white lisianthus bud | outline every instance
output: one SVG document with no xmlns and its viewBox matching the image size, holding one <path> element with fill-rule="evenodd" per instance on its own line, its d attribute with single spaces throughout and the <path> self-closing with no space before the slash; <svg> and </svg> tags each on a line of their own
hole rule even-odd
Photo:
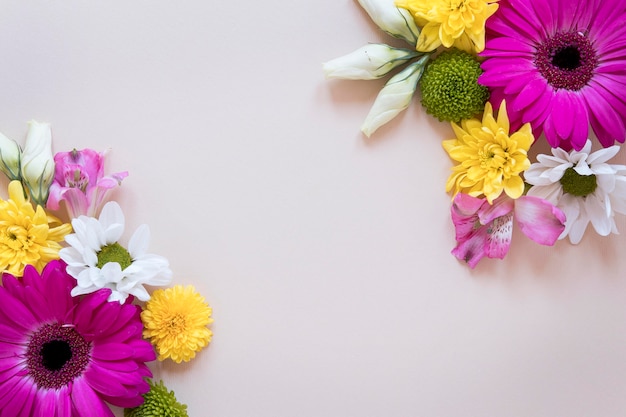
<svg viewBox="0 0 626 417">
<path fill-rule="evenodd" d="M 21 158 L 21 150 L 18 144 L 1 133 L 0 134 L 0 170 L 11 180 L 21 180 L 20 162 Z"/>
<path fill-rule="evenodd" d="M 327 62 L 323 66 L 323 70 L 328 78 L 336 78 L 358 80 L 367 80 L 376 79 L 384 76 L 397 67 L 405 63 L 409 60 L 419 55 L 416 51 L 400 48 L 396 48 L 383 44 L 369 44 L 358 49 L 351 53 Z"/>
<path fill-rule="evenodd" d="M 368 14 L 373 21 L 385 32 L 397 38 L 403 39 L 413 46 L 416 45 L 420 32 L 412 16 L 408 10 L 396 6 L 394 0 L 358 0 L 359 3 Z"/>
<path fill-rule="evenodd" d="M 408 107 L 416 89 L 419 80 L 424 70 L 425 64 L 430 56 L 426 55 L 411 64 L 390 79 L 379 93 L 374 103 L 361 128 L 362 132 L 368 137 L 373 133 L 381 126 L 388 122 Z"/>
<path fill-rule="evenodd" d="M 48 197 L 49 188 L 53 179 L 55 166 L 51 146 L 51 130 L 49 124 L 30 121 L 24 150 L 22 156 L 22 177 L 25 184 L 34 203 L 44 207 Z"/>
</svg>

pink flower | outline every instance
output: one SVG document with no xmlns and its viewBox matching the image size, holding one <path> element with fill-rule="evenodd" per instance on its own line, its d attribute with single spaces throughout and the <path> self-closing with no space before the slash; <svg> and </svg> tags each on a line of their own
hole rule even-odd
<svg viewBox="0 0 626 417">
<path fill-rule="evenodd" d="M 481 56 L 486 58 L 481 65 L 484 72 L 479 78 L 479 83 L 490 88 L 490 100 L 495 107 L 505 98 L 512 128 L 530 122 L 536 138 L 543 132 L 551 147 L 557 148 L 581 150 L 585 144 L 591 128 L 604 148 L 611 146 L 617 141 L 623 143 L 626 139 L 626 53 L 624 40 L 626 36 L 626 8 L 622 0 L 500 0 L 498 10 L 486 22 L 486 46 Z"/>
<path fill-rule="evenodd" d="M 510 245 L 513 227 L 513 218 L 515 218 L 523 233 L 532 240 L 543 245 L 553 245 L 564 229 L 565 216 L 561 210 L 545 200 L 536 197 L 524 196 L 514 200 L 505 195 L 499 196 L 491 206 L 485 198 L 479 198 L 460 193 L 455 196 L 451 210 L 451 216 L 455 226 L 457 246 L 452 250 L 452 254 L 461 260 L 465 260 L 472 269 L 484 256 L 503 259 L 508 252 Z"/>
<path fill-rule="evenodd" d="M 64 200 L 70 217 L 75 218 L 82 214 L 91 217 L 97 216 L 109 193 L 112 189 L 120 185 L 123 179 L 128 176 L 128 172 L 121 172 L 104 176 L 104 169 L 105 153 L 99 153 L 90 149 L 79 150 L 75 149 L 69 152 L 59 152 L 54 156 L 55 164 L 55 173 L 54 180 L 50 188 L 50 193 L 46 207 L 53 210 L 58 209 L 60 201 Z"/>
<path fill-rule="evenodd" d="M 136 407 L 144 402 L 142 395 L 150 390 L 145 378 L 153 376 L 146 362 L 155 360 L 155 353 L 150 343 L 142 338 L 141 307 L 130 303 L 125 304 L 106 302 L 111 290 L 103 289 L 83 297 L 71 297 L 70 290 L 77 283 L 66 271 L 62 261 L 50 261 L 40 274 L 30 265 L 26 266 L 23 278 L 18 279 L 8 274 L 3 275 L 0 290 L 0 357 L 0 416 L 113 417 L 113 413 L 106 403 L 121 407 Z"/>
</svg>

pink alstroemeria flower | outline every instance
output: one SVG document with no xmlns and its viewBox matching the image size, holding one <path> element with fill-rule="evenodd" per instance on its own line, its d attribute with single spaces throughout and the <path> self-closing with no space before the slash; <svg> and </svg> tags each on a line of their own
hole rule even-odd
<svg viewBox="0 0 626 417">
<path fill-rule="evenodd" d="M 100 153 L 90 149 L 79 150 L 75 149 L 69 152 L 59 152 L 54 156 L 55 166 L 55 173 L 54 180 L 50 188 L 49 196 L 46 207 L 53 210 L 58 209 L 60 201 L 64 200 L 70 217 L 75 218 L 81 215 L 96 217 L 102 206 L 106 201 L 107 196 L 112 189 L 120 185 L 123 179 L 129 175 L 126 171 L 104 176 L 104 169 L 105 153 Z"/>
<path fill-rule="evenodd" d="M 513 218 L 515 218 L 522 232 L 532 240 L 543 245 L 553 245 L 565 227 L 565 216 L 562 211 L 547 201 L 537 197 L 523 196 L 515 200 L 503 194 L 490 205 L 485 198 L 479 198 L 460 193 L 455 196 L 451 209 L 451 216 L 455 226 L 457 245 L 452 251 L 453 255 L 461 260 L 465 260 L 472 269 L 484 257 L 503 259 L 508 252 L 510 245 L 513 227 Z"/>
</svg>

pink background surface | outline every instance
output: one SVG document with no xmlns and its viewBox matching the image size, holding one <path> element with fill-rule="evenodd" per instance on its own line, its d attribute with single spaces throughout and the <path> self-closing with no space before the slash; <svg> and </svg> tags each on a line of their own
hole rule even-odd
<svg viewBox="0 0 626 417">
<path fill-rule="evenodd" d="M 0 8 L 0 131 L 22 143 L 29 119 L 52 122 L 54 151 L 76 148 L 110 149 L 109 169 L 131 171 L 116 197 L 127 215 L 128 232 L 145 222 L 152 230 L 151 251 L 169 257 L 176 283 L 193 283 L 214 307 L 214 342 L 189 364 L 153 363 L 153 369 L 188 407 L 190 416 L 237 417 L 460 417 L 622 416 L 626 411 L 626 240 L 623 235 L 600 238 L 591 230 L 577 247 L 563 240 L 547 250 L 515 232 L 511 252 L 505 261 L 484 260 L 473 272 L 449 254 L 455 242 L 444 185 L 451 163 L 440 145 L 452 129 L 426 115 L 418 103 L 367 140 L 358 130 L 383 81 L 325 81 L 320 64 L 371 42 L 388 41 L 353 0 L 236 2 L 182 1 L 56 1 L 4 0 Z M 626 232 L 622 217 L 617 226 Z"/>
</svg>

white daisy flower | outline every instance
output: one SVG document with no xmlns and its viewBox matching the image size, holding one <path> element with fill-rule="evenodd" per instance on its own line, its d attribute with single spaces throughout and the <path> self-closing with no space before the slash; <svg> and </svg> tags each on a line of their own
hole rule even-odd
<svg viewBox="0 0 626 417">
<path fill-rule="evenodd" d="M 591 153 L 591 141 L 587 140 L 585 146 L 579 151 L 567 152 L 560 148 L 552 148 L 552 155 L 538 155 L 537 160 L 524 174 L 525 181 L 532 185 L 527 195 L 543 198 L 560 208 L 566 215 L 565 228 L 559 239 L 569 236 L 571 243 L 576 244 L 580 242 L 590 221 L 598 235 L 605 236 L 618 232 L 614 218 L 615 213 L 626 214 L 626 166 L 606 163 L 619 152 L 619 146 L 613 146 Z"/>
<path fill-rule="evenodd" d="M 141 225 L 130 238 L 127 249 L 118 243 L 124 231 L 125 218 L 120 207 L 116 202 L 109 202 L 104 206 L 98 219 L 82 215 L 72 220 L 74 232 L 66 236 L 65 240 L 70 246 L 59 251 L 60 258 L 67 263 L 67 272 L 77 280 L 77 286 L 70 291 L 72 296 L 91 293 L 103 288 L 110 288 L 112 292 L 108 300 L 123 303 L 130 294 L 142 301 L 148 301 L 150 297 L 144 285 L 162 286 L 171 283 L 172 275 L 167 259 L 161 256 L 147 253 L 150 236 L 148 225 Z"/>
</svg>

